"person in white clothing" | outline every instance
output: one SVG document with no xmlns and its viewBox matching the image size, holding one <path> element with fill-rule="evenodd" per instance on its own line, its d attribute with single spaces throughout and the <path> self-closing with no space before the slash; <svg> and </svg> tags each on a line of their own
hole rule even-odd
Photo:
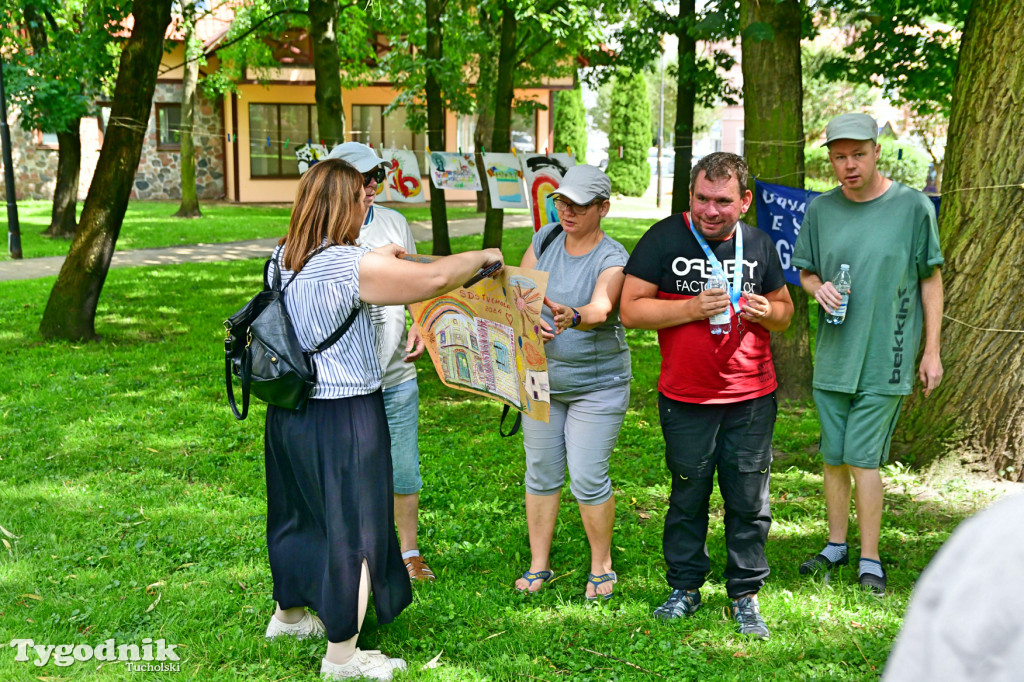
<svg viewBox="0 0 1024 682">
<path fill-rule="evenodd" d="M 411 580 L 434 581 L 435 577 L 420 554 L 418 546 L 418 524 L 419 492 L 422 487 L 418 448 L 418 387 L 414 361 L 423 355 L 425 346 L 415 322 L 407 332 L 406 311 L 404 305 L 378 307 L 374 319 L 377 332 L 377 349 L 384 375 L 382 385 L 388 424 L 391 435 L 394 489 L 394 511 L 403 560 Z M 371 147 L 357 142 L 346 142 L 334 148 L 327 158 L 340 158 L 355 167 L 363 176 L 367 214 L 358 241 L 359 245 L 376 248 L 393 243 L 401 246 L 409 253 L 416 253 L 415 243 L 407 220 L 397 211 L 374 204 L 379 189 L 386 178 L 383 161 Z"/>
</svg>

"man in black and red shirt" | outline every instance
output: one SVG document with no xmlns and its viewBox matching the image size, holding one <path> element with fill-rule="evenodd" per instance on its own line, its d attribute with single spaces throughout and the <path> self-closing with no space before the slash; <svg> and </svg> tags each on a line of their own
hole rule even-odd
<svg viewBox="0 0 1024 682">
<path fill-rule="evenodd" d="M 709 500 L 716 468 L 724 501 L 727 556 L 725 579 L 739 633 L 764 638 L 770 634 L 760 614 L 757 594 L 769 572 L 764 548 L 770 526 L 769 485 L 772 435 L 777 409 L 774 393 L 777 385 L 769 344 L 771 331 L 786 330 L 794 311 L 779 257 L 768 235 L 739 221 L 751 204 L 747 167 L 741 156 L 716 152 L 701 159 L 690 174 L 690 213 L 670 216 L 654 225 L 640 240 L 628 261 L 620 306 L 621 320 L 627 328 L 657 329 L 662 358 L 659 386 L 659 409 L 672 485 L 662 544 L 672 593 L 653 615 L 665 620 L 694 614 L 701 606 L 700 590 L 711 568 L 706 545 Z M 730 312 L 731 330 L 713 335 L 709 318 Z M 723 270 L 728 288 L 707 288 L 707 280 L 714 266 Z"/>
</svg>

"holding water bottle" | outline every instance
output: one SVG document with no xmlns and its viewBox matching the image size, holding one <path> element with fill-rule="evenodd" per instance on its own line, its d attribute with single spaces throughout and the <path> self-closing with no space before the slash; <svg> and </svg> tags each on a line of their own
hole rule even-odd
<svg viewBox="0 0 1024 682">
<path fill-rule="evenodd" d="M 840 269 L 833 279 L 833 285 L 841 297 L 841 303 L 833 312 L 828 315 L 826 319 L 827 323 L 835 325 L 841 325 L 845 322 L 851 288 L 851 276 L 848 264 L 841 264 Z"/>
<path fill-rule="evenodd" d="M 709 320 L 712 335 L 719 335 L 728 334 L 731 330 L 731 310 L 728 306 L 724 312 L 711 316 Z M 706 289 L 722 289 L 728 292 L 728 282 L 722 270 L 718 266 L 712 268 L 712 272 L 707 281 Z"/>
</svg>

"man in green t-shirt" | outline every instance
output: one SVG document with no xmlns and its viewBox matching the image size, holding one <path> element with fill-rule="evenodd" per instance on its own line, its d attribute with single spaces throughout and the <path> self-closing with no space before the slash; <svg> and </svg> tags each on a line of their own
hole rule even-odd
<svg viewBox="0 0 1024 682">
<path fill-rule="evenodd" d="M 850 113 L 833 118 L 825 129 L 829 158 L 841 186 L 814 199 L 808 207 L 795 248 L 793 264 L 800 269 L 801 286 L 819 303 L 813 390 L 819 414 L 829 537 L 826 548 L 800 566 L 800 573 L 807 574 L 850 563 L 846 541 L 852 480 L 861 542 L 860 585 L 880 595 L 885 593 L 886 577 L 877 552 L 884 495 L 878 468 L 888 459 L 890 441 L 904 397 L 913 390 L 913 367 L 924 328 L 924 349 L 918 372 L 927 397 L 941 382 L 940 336 L 943 302 L 940 249 L 934 208 L 926 195 L 885 177 L 876 168 L 880 153 L 875 119 L 865 114 Z M 852 281 L 844 320 L 836 324 L 832 312 L 842 313 L 843 296 L 831 280 L 847 265 Z"/>
</svg>

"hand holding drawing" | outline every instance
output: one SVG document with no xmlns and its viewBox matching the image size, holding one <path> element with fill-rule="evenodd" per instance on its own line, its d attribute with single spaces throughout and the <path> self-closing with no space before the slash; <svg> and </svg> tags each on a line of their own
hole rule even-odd
<svg viewBox="0 0 1024 682">
<path fill-rule="evenodd" d="M 499 249 L 491 248 L 481 252 L 487 259 L 487 261 L 474 276 L 463 285 L 464 288 L 468 288 L 474 285 L 486 277 L 497 278 L 504 266 L 503 255 Z"/>
</svg>

